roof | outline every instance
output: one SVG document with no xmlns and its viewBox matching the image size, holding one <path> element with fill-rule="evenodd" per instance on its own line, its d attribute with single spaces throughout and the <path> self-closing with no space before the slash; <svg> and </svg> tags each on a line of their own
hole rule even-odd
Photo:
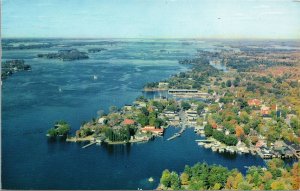
<svg viewBox="0 0 300 191">
<path fill-rule="evenodd" d="M 261 105 L 261 101 L 257 99 L 250 99 L 252 100 L 248 100 L 248 105 L 253 106 L 257 106 Z"/>
<path fill-rule="evenodd" d="M 143 131 L 147 131 L 157 133 L 163 133 L 164 131 L 164 129 L 162 128 L 155 128 L 155 126 L 144 126 L 146 127 L 140 129 Z"/>
<path fill-rule="evenodd" d="M 132 125 L 136 122 L 134 120 L 130 119 L 125 119 L 123 123 L 125 125 Z"/>
</svg>

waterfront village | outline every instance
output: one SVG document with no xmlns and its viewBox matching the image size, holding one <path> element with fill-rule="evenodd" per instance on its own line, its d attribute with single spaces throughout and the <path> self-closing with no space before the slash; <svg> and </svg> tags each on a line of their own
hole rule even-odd
<svg viewBox="0 0 300 191">
<path fill-rule="evenodd" d="M 109 107 L 109 113 L 99 112 L 97 117 L 88 122 L 84 122 L 74 137 L 67 136 L 66 141 L 73 142 L 90 141 L 85 147 L 103 142 L 110 144 L 120 144 L 140 142 L 146 142 L 158 136 L 163 136 L 166 129 L 170 126 L 178 127 L 178 132 L 172 136 L 165 139 L 169 141 L 181 136 L 186 128 L 192 127 L 203 139 L 195 140 L 199 146 L 209 149 L 215 152 L 225 152 L 258 155 L 264 159 L 279 158 L 300 158 L 300 123 L 299 116 L 300 112 L 299 95 L 299 58 L 292 52 L 280 51 L 272 52 L 266 56 L 255 49 L 248 49 L 239 53 L 232 51 L 223 51 L 216 53 L 198 51 L 198 58 L 180 60 L 179 63 L 191 66 L 190 70 L 175 75 L 161 82 L 154 82 L 146 84 L 144 91 L 165 92 L 165 96 L 160 96 L 150 99 L 143 96 L 138 97 L 133 103 L 120 108 L 113 106 Z M 48 131 L 48 136 L 53 137 L 66 135 L 68 131 L 59 132 L 62 126 L 57 125 Z M 216 69 L 215 64 L 227 67 L 226 71 Z"/>
</svg>

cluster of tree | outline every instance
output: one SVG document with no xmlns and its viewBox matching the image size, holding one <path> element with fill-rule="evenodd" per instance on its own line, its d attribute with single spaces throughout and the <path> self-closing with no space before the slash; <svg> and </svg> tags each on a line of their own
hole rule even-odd
<svg viewBox="0 0 300 191">
<path fill-rule="evenodd" d="M 64 121 L 59 121 L 55 123 L 54 127 L 48 130 L 47 135 L 48 136 L 52 138 L 59 136 L 65 136 L 63 137 L 67 136 L 70 130 L 70 127 L 68 123 Z"/>
<path fill-rule="evenodd" d="M 158 88 L 158 84 L 160 83 L 156 82 L 148 82 L 147 84 L 146 82 L 145 88 Z"/>
<path fill-rule="evenodd" d="M 186 165 L 183 172 L 179 175 L 175 172 L 171 172 L 168 170 L 163 170 L 160 182 L 160 188 L 165 190 L 169 189 L 178 190 L 184 189 L 185 190 L 220 190 L 224 189 L 237 190 L 298 190 L 300 187 L 300 173 L 299 175 L 300 162 L 294 163 L 292 167 L 284 164 L 282 160 L 278 159 L 273 159 L 267 163 L 267 168 L 257 167 L 251 167 L 247 170 L 246 175 L 244 175 L 236 169 L 230 170 L 225 167 L 214 165 L 209 165 L 205 163 L 198 163 L 191 167 Z"/>
<path fill-rule="evenodd" d="M 163 119 L 159 118 L 158 117 L 159 112 L 155 111 L 153 111 L 149 112 L 146 107 L 142 107 L 137 117 L 137 122 L 139 123 L 143 126 L 149 125 L 154 126 L 157 128 L 160 128 L 161 126 L 166 124 L 166 123 Z"/>
<path fill-rule="evenodd" d="M 27 64 L 26 65 L 24 60 L 6 60 L 6 61 L 1 63 L 1 79 L 5 79 L 9 76 L 16 72 L 20 71 L 29 70 L 31 69 L 31 66 Z"/>
<path fill-rule="evenodd" d="M 2 49 L 5 50 L 19 50 L 34 49 L 50 48 L 54 46 L 55 46 L 55 44 L 49 43 L 44 43 L 42 44 L 30 44 L 26 45 L 22 44 L 15 46 L 10 44 L 6 44 L 2 46 Z"/>
<path fill-rule="evenodd" d="M 110 141 L 114 142 L 123 141 L 128 142 L 133 135 L 135 134 L 136 130 L 136 128 L 132 126 L 128 125 L 128 126 L 123 127 L 119 129 L 105 128 L 103 131 L 105 135 L 105 137 L 109 139 Z"/>
<path fill-rule="evenodd" d="M 227 145 L 232 146 L 236 145 L 238 142 L 238 140 L 236 136 L 234 135 L 225 135 L 225 133 L 212 128 L 213 127 L 209 124 L 206 124 L 204 128 L 206 138 L 207 137 L 211 137 L 211 136 L 217 140 Z"/>
<path fill-rule="evenodd" d="M 251 59 L 237 57 L 235 56 L 236 57 L 232 57 L 226 58 L 226 60 L 227 66 L 232 68 L 237 69 L 238 72 L 248 72 L 256 68 L 260 65 L 263 66 L 267 67 L 278 66 L 291 66 L 291 63 L 283 62 L 278 62 L 269 60 L 255 59 L 249 58 Z M 225 62 L 224 58 L 223 61 L 224 62 Z"/>
<path fill-rule="evenodd" d="M 38 54 L 39 59 L 40 58 L 55 59 L 60 59 L 64 61 L 68 61 L 84 59 L 88 59 L 89 57 L 86 52 L 81 52 L 76 49 L 70 49 L 68 50 L 61 50 L 56 53 L 40 54 Z"/>
</svg>

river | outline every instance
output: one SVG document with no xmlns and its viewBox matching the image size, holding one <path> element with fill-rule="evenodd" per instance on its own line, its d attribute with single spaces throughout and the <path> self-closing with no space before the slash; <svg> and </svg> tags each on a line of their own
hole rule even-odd
<svg viewBox="0 0 300 191">
<path fill-rule="evenodd" d="M 158 138 L 147 143 L 128 145 L 94 145 L 84 149 L 80 148 L 83 144 L 48 141 L 44 133 L 58 120 L 62 119 L 71 124 L 73 134 L 83 121 L 87 121 L 96 116 L 99 110 L 108 110 L 109 106 L 114 105 L 119 107 L 132 102 L 137 96 L 142 95 L 142 89 L 145 82 L 158 81 L 189 68 L 178 64 L 177 60 L 183 58 L 189 58 L 197 55 L 197 49 L 209 50 L 214 49 L 214 45 L 203 41 L 186 43 L 180 40 L 140 40 L 119 40 L 114 43 L 98 40 L 99 45 L 74 45 L 72 40 L 57 40 L 57 42 L 85 52 L 88 48 L 102 47 L 108 49 L 99 53 L 89 54 L 90 59 L 67 62 L 37 58 L 36 54 L 62 49 L 58 46 L 46 49 L 18 50 L 9 50 L 3 51 L 3 59 L 23 59 L 32 66 L 32 70 L 28 72 L 19 72 L 5 80 L 2 85 L 2 186 L 6 189 L 152 189 L 157 186 L 163 169 L 182 171 L 185 164 L 192 164 L 205 161 L 210 164 L 221 164 L 231 169 L 235 167 L 245 173 L 244 166 L 257 165 L 264 165 L 264 161 L 255 156 L 247 155 L 231 155 L 215 153 L 198 146 L 194 140 L 200 138 L 190 129 L 184 132 L 182 136 L 172 141 L 165 140 L 179 129 L 169 128 L 163 138 Z M 149 177 L 155 178 L 153 184 L 147 181 Z"/>
</svg>

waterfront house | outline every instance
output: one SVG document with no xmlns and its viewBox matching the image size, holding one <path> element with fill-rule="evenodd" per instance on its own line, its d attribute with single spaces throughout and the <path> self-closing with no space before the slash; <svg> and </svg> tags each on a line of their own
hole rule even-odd
<svg viewBox="0 0 300 191">
<path fill-rule="evenodd" d="M 98 123 L 102 125 L 104 125 L 106 123 L 107 119 L 104 117 L 102 117 L 98 119 Z"/>
<path fill-rule="evenodd" d="M 147 125 L 149 126 L 145 126 L 144 128 L 141 128 L 141 132 L 146 133 L 146 132 L 150 132 L 154 134 L 155 135 L 162 135 L 164 133 L 164 129 L 162 128 L 155 128 L 155 126 L 153 126 Z"/>
<path fill-rule="evenodd" d="M 298 159 L 300 159 L 300 145 L 298 144 L 297 144 L 290 142 L 287 141 L 285 142 L 287 146 Z"/>
<path fill-rule="evenodd" d="M 159 88 L 164 89 L 168 89 L 169 87 L 169 83 L 163 82 L 159 82 L 158 87 Z"/>
<path fill-rule="evenodd" d="M 131 111 L 132 109 L 132 105 L 128 104 L 127 103 L 124 107 L 124 110 L 127 111 Z"/>
</svg>

